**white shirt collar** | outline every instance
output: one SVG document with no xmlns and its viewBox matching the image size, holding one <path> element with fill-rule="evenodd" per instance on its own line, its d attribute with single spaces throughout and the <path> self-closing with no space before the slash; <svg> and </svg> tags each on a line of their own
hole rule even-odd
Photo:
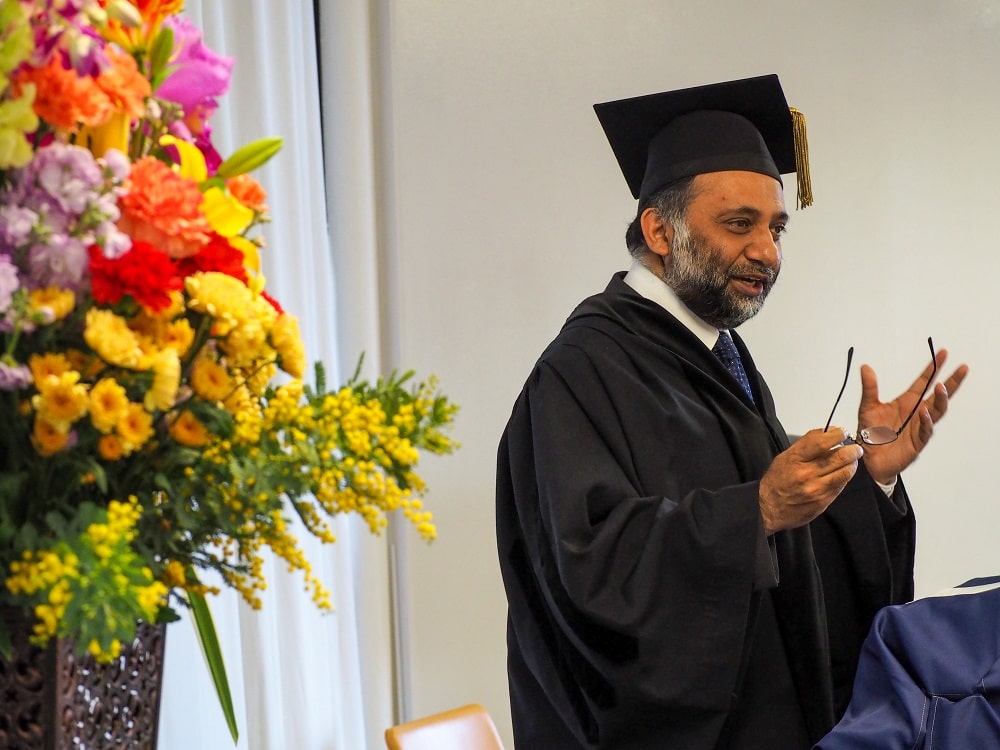
<svg viewBox="0 0 1000 750">
<path fill-rule="evenodd" d="M 625 283 L 639 294 L 662 307 L 696 335 L 710 350 L 718 339 L 720 331 L 695 315 L 676 295 L 672 289 L 638 260 L 634 260 L 624 279 Z"/>
</svg>

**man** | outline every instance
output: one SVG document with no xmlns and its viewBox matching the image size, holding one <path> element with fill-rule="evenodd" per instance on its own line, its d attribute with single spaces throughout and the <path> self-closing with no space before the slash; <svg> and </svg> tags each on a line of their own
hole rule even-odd
<svg viewBox="0 0 1000 750">
<path fill-rule="evenodd" d="M 929 366 L 902 396 L 883 404 L 872 368 L 863 367 L 859 428 L 901 425 L 912 410 L 917 414 L 888 445 L 871 446 L 848 440 L 844 428 L 814 429 L 790 445 L 767 389 L 735 328 L 759 311 L 781 268 L 781 236 L 788 220 L 780 175 L 796 168 L 792 119 L 775 75 L 598 105 L 596 109 L 640 208 L 626 238 L 634 259 L 631 269 L 578 307 L 537 362 L 516 404 L 499 448 L 497 500 L 498 548 L 509 605 L 508 666 L 515 744 L 518 750 L 712 748 L 806 749 L 830 729 L 848 701 L 860 645 L 878 608 L 912 598 L 913 513 L 898 475 L 922 450 L 968 370 L 961 366 L 916 408 L 937 367 Z"/>
</svg>

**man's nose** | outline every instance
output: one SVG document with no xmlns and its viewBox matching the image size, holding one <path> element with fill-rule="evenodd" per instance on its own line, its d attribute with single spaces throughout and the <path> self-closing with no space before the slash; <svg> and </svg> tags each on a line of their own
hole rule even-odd
<svg viewBox="0 0 1000 750">
<path fill-rule="evenodd" d="M 745 249 L 744 255 L 749 259 L 761 262 L 771 268 L 775 268 L 780 261 L 781 257 L 780 241 L 775 236 L 768 226 L 754 233 L 751 241 Z"/>
</svg>

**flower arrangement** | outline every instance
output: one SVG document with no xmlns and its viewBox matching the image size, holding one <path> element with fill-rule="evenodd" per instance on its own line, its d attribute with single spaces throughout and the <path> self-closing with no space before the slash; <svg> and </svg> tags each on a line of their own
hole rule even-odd
<svg viewBox="0 0 1000 750">
<path fill-rule="evenodd" d="M 319 607 L 330 607 L 328 591 L 312 572 L 289 526 L 292 515 L 323 541 L 334 541 L 329 520 L 340 513 L 359 513 L 374 533 L 383 528 L 389 511 L 401 510 L 426 540 L 435 537 L 433 521 L 420 502 L 425 486 L 414 470 L 421 450 L 447 454 L 457 446 L 446 434 L 458 408 L 438 392 L 434 378 L 412 385 L 410 373 L 368 383 L 356 373 L 343 387 L 328 392 L 320 365 L 313 386 L 304 384 L 306 357 L 297 322 L 266 290 L 260 268 L 261 226 L 269 220 L 265 191 L 249 173 L 277 152 L 281 141 L 263 138 L 222 159 L 212 144 L 210 118 L 228 87 L 233 61 L 207 49 L 198 30 L 181 15 L 182 0 L 0 0 L 0 420 L 0 604 L 32 614 L 36 644 L 67 635 L 102 661 L 114 658 L 139 621 L 166 622 L 216 589 L 202 582 L 211 570 L 255 607 L 260 606 L 263 555 L 268 548 L 300 572 Z M 9 648 L 9 635 L 0 616 L 0 649 Z"/>
</svg>

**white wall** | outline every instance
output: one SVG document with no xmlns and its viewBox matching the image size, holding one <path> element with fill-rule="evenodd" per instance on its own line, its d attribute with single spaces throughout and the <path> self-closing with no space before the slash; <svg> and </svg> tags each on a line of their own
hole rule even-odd
<svg viewBox="0 0 1000 750">
<path fill-rule="evenodd" d="M 510 408 L 532 362 L 578 300 L 602 288 L 612 272 L 628 264 L 621 236 L 635 208 L 591 108 L 594 102 L 765 73 L 778 72 L 790 102 L 808 116 L 816 206 L 793 215 L 782 279 L 761 315 L 742 329 L 775 394 L 786 429 L 795 433 L 823 424 L 839 386 L 848 345 L 877 369 L 886 394 L 896 396 L 927 361 L 927 335 L 973 371 L 927 452 L 905 477 L 919 514 L 918 593 L 929 592 L 974 576 L 999 573 L 996 548 L 1000 513 L 991 485 L 1000 395 L 994 350 L 1000 263 L 996 246 L 1000 160 L 993 133 L 1000 118 L 1000 2 L 996 0 L 877 0 L 807 3 L 788 0 L 689 2 L 661 0 L 505 0 L 501 2 L 382 0 L 383 63 L 388 71 L 390 252 L 395 304 L 392 318 L 400 363 L 440 375 L 446 391 L 463 405 L 456 435 L 465 445 L 456 457 L 425 464 L 440 537 L 430 548 L 410 540 L 407 567 L 411 589 L 414 716 L 475 700 L 487 704 L 510 743 L 504 659 L 505 603 L 496 561 L 493 510 L 495 448 Z M 857 403 L 857 369 L 848 396 Z M 850 420 L 850 400 L 840 418 Z"/>
</svg>

